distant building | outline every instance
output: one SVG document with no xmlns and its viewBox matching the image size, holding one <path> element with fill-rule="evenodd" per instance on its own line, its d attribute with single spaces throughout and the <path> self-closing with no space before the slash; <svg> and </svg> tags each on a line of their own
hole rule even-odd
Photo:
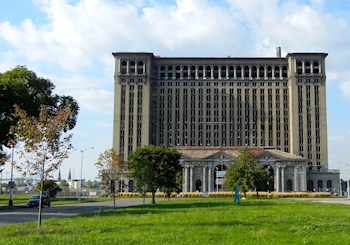
<svg viewBox="0 0 350 245">
<path fill-rule="evenodd" d="M 125 158 L 138 147 L 149 144 L 176 147 L 182 154 L 181 163 L 184 169 L 184 184 L 183 191 L 213 191 L 221 186 L 220 180 L 229 162 L 234 162 L 238 147 L 245 146 L 250 147 L 261 164 L 270 168 L 274 179 L 276 191 L 339 191 L 339 170 L 328 170 L 326 99 L 326 82 L 325 63 L 326 53 L 290 53 L 282 59 L 279 48 L 276 57 L 237 58 L 229 57 L 163 57 L 155 56 L 151 53 L 121 52 L 113 53 L 115 60 L 115 94 L 114 117 L 114 134 L 113 147 Z"/>
</svg>

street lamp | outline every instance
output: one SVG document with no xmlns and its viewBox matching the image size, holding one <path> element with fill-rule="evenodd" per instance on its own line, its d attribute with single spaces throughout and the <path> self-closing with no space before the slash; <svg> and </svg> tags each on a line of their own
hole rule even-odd
<svg viewBox="0 0 350 245">
<path fill-rule="evenodd" d="M 11 162 L 11 169 L 10 184 L 10 193 L 9 206 L 13 206 L 13 198 L 12 200 L 13 192 L 13 172 L 14 156 L 14 145 L 12 145 L 12 149 Z"/>
<path fill-rule="evenodd" d="M 218 167 L 215 168 L 216 172 L 216 179 L 217 193 L 218 191 Z"/>
<path fill-rule="evenodd" d="M 90 149 L 94 149 L 93 147 L 89 147 L 84 150 L 80 150 L 81 154 L 81 165 L 80 178 L 79 193 L 78 200 L 81 201 L 81 196 L 82 192 L 81 194 L 82 186 L 82 177 L 83 161 L 83 156 L 84 152 Z"/>
</svg>

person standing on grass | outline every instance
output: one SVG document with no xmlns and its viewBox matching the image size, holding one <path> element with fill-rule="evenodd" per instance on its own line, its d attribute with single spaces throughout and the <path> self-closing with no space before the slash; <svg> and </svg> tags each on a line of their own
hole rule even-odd
<svg viewBox="0 0 350 245">
<path fill-rule="evenodd" d="M 239 189 L 238 185 L 235 186 L 234 195 L 234 203 L 238 203 L 239 205 L 240 201 L 240 198 Z"/>
</svg>

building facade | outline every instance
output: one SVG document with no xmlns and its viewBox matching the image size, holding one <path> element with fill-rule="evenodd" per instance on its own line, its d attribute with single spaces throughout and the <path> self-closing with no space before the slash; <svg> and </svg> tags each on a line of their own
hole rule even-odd
<svg viewBox="0 0 350 245">
<path fill-rule="evenodd" d="M 326 92 L 325 53 L 289 53 L 285 58 L 280 56 L 267 58 L 199 57 L 160 57 L 150 53 L 118 52 L 113 54 L 115 58 L 115 84 L 114 129 L 113 148 L 127 159 L 128 154 L 138 147 L 149 144 L 192 149 L 200 152 L 215 148 L 218 153 L 234 162 L 233 149 L 243 146 L 259 149 L 274 150 L 274 165 L 269 165 L 274 171 L 275 181 L 281 182 L 276 191 L 287 191 L 289 186 L 294 186 L 291 190 L 330 190 L 334 191 L 339 189 L 339 171 L 328 170 L 326 100 Z M 212 191 L 215 176 L 214 169 L 219 166 L 210 165 L 198 158 L 183 153 L 184 178 L 189 180 L 188 185 L 184 185 L 184 191 L 199 191 L 194 181 L 201 180 L 201 191 Z M 297 183 L 295 176 L 289 179 L 283 178 L 280 161 L 295 165 L 294 173 L 302 168 L 306 175 L 301 184 L 299 176 Z M 189 179 L 191 168 L 187 172 L 187 163 L 193 161 L 200 167 L 202 175 L 196 180 Z M 204 165 L 208 166 L 206 172 L 202 169 Z M 291 154 L 285 157 L 285 153 Z"/>
</svg>

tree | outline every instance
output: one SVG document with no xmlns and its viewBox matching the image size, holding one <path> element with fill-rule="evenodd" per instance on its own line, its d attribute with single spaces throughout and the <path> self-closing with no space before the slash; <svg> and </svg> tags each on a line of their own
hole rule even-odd
<svg viewBox="0 0 350 245">
<path fill-rule="evenodd" d="M 15 164 L 16 169 L 25 176 L 40 176 L 41 181 L 38 226 L 41 226 L 41 205 L 44 180 L 46 180 L 50 173 L 58 169 L 64 160 L 68 157 L 70 152 L 73 148 L 71 144 L 72 134 L 68 132 L 71 126 L 66 122 L 69 120 L 73 113 L 69 105 L 62 105 L 53 115 L 47 106 L 42 105 L 40 109 L 39 117 L 29 116 L 26 111 L 15 105 L 15 116 L 18 120 L 17 125 L 11 127 L 11 133 L 16 136 L 17 141 L 21 143 L 16 147 L 16 151 L 21 159 L 23 159 L 20 164 Z"/>
<path fill-rule="evenodd" d="M 259 198 L 259 191 L 272 191 L 274 190 L 270 188 L 273 187 L 273 177 L 269 175 L 269 173 L 268 168 L 258 168 L 255 174 L 254 178 L 256 194 L 257 198 Z"/>
<path fill-rule="evenodd" d="M 148 191 L 152 192 L 152 203 L 155 203 L 155 194 L 158 188 L 161 188 L 165 190 L 174 190 L 177 186 L 177 178 L 179 173 L 181 173 L 182 168 L 179 163 L 180 155 L 175 149 L 167 148 L 163 146 L 155 146 L 149 145 L 141 148 L 137 148 L 136 151 L 129 154 L 128 161 L 129 176 L 135 180 L 138 186 L 146 186 Z"/>
<path fill-rule="evenodd" d="M 116 187 L 116 183 L 119 183 L 119 179 L 120 181 L 122 175 L 125 170 L 125 163 L 122 157 L 116 153 L 114 149 L 109 149 L 100 154 L 98 160 L 95 164 L 99 170 L 99 178 L 101 179 L 101 183 L 107 191 L 110 187 L 111 180 L 114 180 L 114 190 Z"/>
<path fill-rule="evenodd" d="M 256 180 L 257 174 L 260 170 L 259 164 L 255 157 L 249 150 L 247 147 L 243 147 L 239 150 L 239 154 L 237 158 L 235 163 L 231 163 L 226 170 L 224 184 L 225 188 L 233 192 L 234 188 L 237 184 L 242 192 L 244 193 L 244 197 L 246 197 L 246 193 L 247 191 L 256 187 Z"/>
<path fill-rule="evenodd" d="M 18 119 L 14 115 L 15 110 L 14 105 L 16 105 L 27 113 L 28 116 L 33 116 L 37 119 L 40 113 L 41 105 L 45 105 L 48 111 L 48 114 L 53 115 L 62 107 L 68 106 L 72 112 L 69 117 L 65 122 L 67 126 L 65 130 L 73 129 L 76 124 L 77 115 L 79 110 L 78 103 L 70 96 L 60 96 L 52 93 L 55 87 L 53 83 L 47 79 L 39 77 L 32 71 L 23 66 L 18 66 L 4 73 L 0 73 L 0 156 L 4 155 L 3 146 L 9 146 L 10 141 L 13 140 L 13 136 L 10 132 L 10 128 L 16 126 Z"/>
</svg>

